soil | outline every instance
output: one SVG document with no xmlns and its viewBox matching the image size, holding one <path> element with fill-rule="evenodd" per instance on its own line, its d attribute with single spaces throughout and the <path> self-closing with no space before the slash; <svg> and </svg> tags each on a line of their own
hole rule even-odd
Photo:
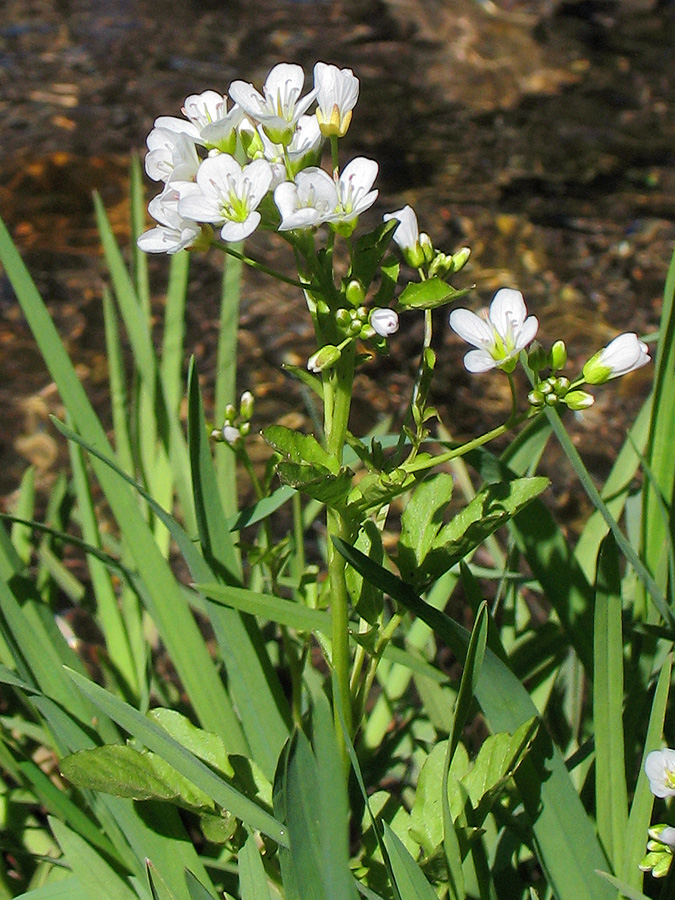
<svg viewBox="0 0 675 900">
<path fill-rule="evenodd" d="M 177 115 L 185 95 L 209 88 L 225 91 L 235 77 L 260 83 L 276 61 L 300 62 L 308 73 L 317 59 L 352 67 L 361 80 L 361 96 L 343 150 L 344 158 L 365 154 L 380 162 L 379 199 L 367 221 L 410 202 L 437 246 L 447 251 L 470 245 L 473 255 L 460 283 L 474 283 L 473 308 L 487 303 L 498 286 L 517 286 L 540 321 L 544 342 L 565 338 L 573 362 L 580 362 L 619 331 L 653 332 L 657 328 L 664 281 L 675 237 L 675 10 L 671 4 L 634 0 L 583 0 L 524 2 L 513 0 L 332 0 L 232 2 L 128 0 L 4 0 L 0 17 L 0 210 L 53 314 L 97 407 L 105 414 L 107 372 L 102 330 L 101 292 L 105 277 L 92 212 L 91 191 L 101 193 L 122 245 L 128 245 L 127 171 L 131 153 L 143 153 L 145 138 L 157 115 Z M 41 486 L 49 484 L 64 457 L 63 443 L 48 423 L 48 413 L 59 411 L 58 398 L 5 278 L 0 281 L 0 397 L 5 421 L 0 440 L 0 497 L 9 509 L 19 480 L 29 461 L 36 466 Z M 311 332 L 300 296 L 249 272 L 242 300 L 239 390 L 252 389 L 258 396 L 258 425 L 291 414 L 300 425 L 307 420 L 300 395 L 279 371 L 280 361 L 303 364 L 311 348 Z M 503 417 L 508 390 L 499 374 L 469 377 L 461 366 L 462 346 L 445 326 L 445 314 L 437 316 L 439 363 L 434 400 L 454 435 L 472 435 Z M 592 472 L 602 479 L 651 383 L 650 367 L 597 391 L 597 404 L 570 423 Z M 421 325 L 408 317 L 393 341 L 391 355 L 370 365 L 359 378 L 353 428 L 373 425 L 373 416 L 399 411 L 415 368 Z M 208 401 L 212 387 L 217 335 L 219 261 L 195 258 L 191 274 L 187 349 L 196 354 Z M 555 499 L 562 515 L 572 524 L 585 506 L 564 474 L 557 474 Z M 251 241 L 249 251 L 284 269 L 291 265 L 282 248 L 263 234 Z M 165 260 L 152 259 L 151 270 L 159 312 Z"/>
</svg>

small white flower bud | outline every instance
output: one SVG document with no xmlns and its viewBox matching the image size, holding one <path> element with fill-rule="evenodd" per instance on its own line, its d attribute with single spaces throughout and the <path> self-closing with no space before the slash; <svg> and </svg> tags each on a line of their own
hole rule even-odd
<svg viewBox="0 0 675 900">
<path fill-rule="evenodd" d="M 225 441 L 232 446 L 240 440 L 241 436 L 239 429 L 235 426 L 229 424 L 225 424 L 222 429 L 222 436 Z"/>
<path fill-rule="evenodd" d="M 397 331 L 399 327 L 399 319 L 397 314 L 394 310 L 387 308 L 379 308 L 373 310 L 370 315 L 370 324 L 376 333 L 383 337 L 389 336 Z"/>
<path fill-rule="evenodd" d="M 241 395 L 240 402 L 240 416 L 245 420 L 250 420 L 253 414 L 254 406 L 254 397 L 250 391 L 246 391 Z"/>
</svg>

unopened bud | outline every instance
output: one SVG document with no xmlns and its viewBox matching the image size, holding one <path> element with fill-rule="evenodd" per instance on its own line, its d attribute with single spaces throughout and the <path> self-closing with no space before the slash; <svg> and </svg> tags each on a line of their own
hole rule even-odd
<svg viewBox="0 0 675 900">
<path fill-rule="evenodd" d="M 236 444 L 241 438 L 241 434 L 239 428 L 229 424 L 225 424 L 222 429 L 222 436 L 225 441 L 232 446 Z"/>
<path fill-rule="evenodd" d="M 570 409 L 579 411 L 586 409 L 593 405 L 594 401 L 594 397 L 590 394 L 584 391 L 578 390 L 574 390 L 566 394 L 562 400 Z"/>
<path fill-rule="evenodd" d="M 341 353 L 338 347 L 331 345 L 326 345 L 310 357 L 307 363 L 308 370 L 315 373 L 319 373 L 330 368 L 340 359 Z"/>
<path fill-rule="evenodd" d="M 399 319 L 397 314 L 394 310 L 387 308 L 379 308 L 373 310 L 370 315 L 370 324 L 376 333 L 383 337 L 389 336 L 397 331 L 399 327 Z"/>
<path fill-rule="evenodd" d="M 551 367 L 553 371 L 558 371 L 564 368 L 567 362 L 567 352 L 565 343 L 561 340 L 557 340 L 553 345 L 550 352 L 551 362 Z"/>
<path fill-rule="evenodd" d="M 419 233 L 419 246 L 421 249 L 425 260 L 428 264 L 433 260 L 435 252 L 430 236 L 424 232 Z"/>
<path fill-rule="evenodd" d="M 250 420 L 253 414 L 254 406 L 254 397 L 250 391 L 246 391 L 241 395 L 240 402 L 240 414 L 241 418 L 247 421 Z"/>
<path fill-rule="evenodd" d="M 458 272 L 465 266 L 469 259 L 472 251 L 468 247 L 464 247 L 452 255 L 452 266 L 453 264 L 452 272 Z"/>
<path fill-rule="evenodd" d="M 351 279 L 345 287 L 344 292 L 345 297 L 350 304 L 355 307 L 360 305 L 365 298 L 365 290 L 361 282 L 357 279 Z"/>
<path fill-rule="evenodd" d="M 535 341 L 531 346 L 528 352 L 528 365 L 536 374 L 549 366 L 549 355 L 539 343 Z"/>
</svg>

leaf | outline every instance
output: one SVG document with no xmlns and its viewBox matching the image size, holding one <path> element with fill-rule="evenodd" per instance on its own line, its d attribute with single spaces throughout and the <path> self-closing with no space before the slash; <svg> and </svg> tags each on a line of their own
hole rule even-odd
<svg viewBox="0 0 675 900">
<path fill-rule="evenodd" d="M 549 879 L 554 895 L 560 900 L 615 900 L 615 894 L 599 879 L 598 870 L 607 869 L 607 862 L 592 825 L 567 770 L 560 750 L 550 739 L 545 729 L 540 728 L 531 752 L 518 769 L 516 782 L 536 839 L 535 848 Z M 493 731 L 514 731 L 538 712 L 524 687 L 500 658 L 488 646 L 475 694 Z M 338 538 L 332 538 L 340 553 L 366 577 L 381 586 L 398 602 L 422 619 L 446 642 L 461 659 L 466 654 L 469 638 L 467 631 L 446 615 L 423 601 L 415 591 L 392 573 L 379 566 Z"/>
<path fill-rule="evenodd" d="M 537 476 L 488 485 L 473 498 L 468 505 L 440 530 L 433 543 L 433 547 L 426 555 L 411 579 L 417 586 L 428 585 L 470 553 L 501 526 L 505 524 L 544 490 L 549 484 L 548 478 Z"/>
<path fill-rule="evenodd" d="M 443 525 L 443 514 L 452 496 L 454 481 L 451 475 L 441 472 L 433 475 L 418 483 L 409 502 L 401 515 L 401 532 L 397 559 L 397 563 L 402 579 L 414 582 L 415 571 L 419 568 L 434 544 L 434 541 Z"/>
<path fill-rule="evenodd" d="M 106 900 L 137 900 L 137 894 L 130 886 L 127 880 L 122 877 L 109 865 L 101 854 L 87 843 L 82 837 L 58 820 L 50 818 L 49 823 L 55 837 L 62 849 L 68 865 L 89 898 L 95 900 L 101 896 L 101 890 L 104 885 Z"/>
<path fill-rule="evenodd" d="M 391 236 L 397 225 L 395 219 L 381 224 L 371 232 L 359 236 L 355 243 L 352 266 L 348 278 L 357 278 L 366 289 L 371 284 L 380 263 L 389 248 Z"/>
<path fill-rule="evenodd" d="M 321 468 L 315 465 L 298 464 L 291 462 L 282 462 L 278 464 L 277 471 L 282 482 L 325 504 L 333 506 L 344 500 L 350 490 L 353 473 L 351 469 L 344 467 L 334 474 L 327 468 Z"/>
<path fill-rule="evenodd" d="M 232 778 L 234 771 L 229 761 L 226 747 L 222 739 L 214 733 L 206 731 L 196 726 L 185 716 L 175 710 L 161 707 L 157 707 L 147 713 L 148 718 L 160 725 L 174 739 L 196 756 L 224 775 Z"/>
<path fill-rule="evenodd" d="M 436 893 L 413 858 L 400 839 L 385 821 L 383 838 L 401 900 L 438 900 Z"/>
<path fill-rule="evenodd" d="M 238 856 L 239 879 L 241 900 L 270 900 L 270 891 L 262 859 L 253 835 L 250 833 Z"/>
<path fill-rule="evenodd" d="M 271 425 L 264 429 L 262 433 L 265 440 L 289 462 L 312 465 L 325 468 L 335 475 L 339 470 L 339 462 L 324 449 L 313 435 L 304 434 L 280 425 Z"/>
<path fill-rule="evenodd" d="M 361 617 L 371 625 L 375 625 L 382 610 L 383 602 L 382 592 L 370 582 L 362 577 L 353 567 L 348 567 L 346 574 L 346 582 L 356 610 Z M 364 522 L 356 538 L 355 546 L 371 558 L 381 564 L 383 560 L 383 550 L 381 534 L 375 522 L 369 519 Z"/>
<path fill-rule="evenodd" d="M 405 308 L 432 309 L 448 304 L 466 295 L 471 289 L 458 290 L 436 276 L 421 282 L 412 282 L 407 285 L 398 298 L 399 305 Z"/>
<path fill-rule="evenodd" d="M 362 477 L 349 493 L 346 514 L 355 519 L 361 519 L 364 513 L 370 510 L 378 510 L 397 496 L 407 491 L 415 482 L 415 476 L 400 469 L 396 469 L 392 472 L 371 472 Z"/>
<path fill-rule="evenodd" d="M 432 856 L 438 849 L 443 841 L 444 829 L 443 824 L 442 791 L 443 774 L 446 769 L 446 755 L 448 740 L 436 743 L 421 767 L 411 815 L 410 834 L 422 849 L 425 856 Z M 461 815 L 464 805 L 458 786 L 461 778 L 469 772 L 470 764 L 467 752 L 464 746 L 459 744 L 451 761 L 448 783 L 448 800 L 453 820 Z"/>
<path fill-rule="evenodd" d="M 191 782 L 158 756 L 149 752 L 141 752 L 127 745 L 106 745 L 89 750 L 81 750 L 61 760 L 61 773 L 72 783 L 81 788 L 95 790 L 134 800 L 148 800 L 152 799 L 175 802 L 190 809 L 213 809 L 214 805 L 209 795 L 195 787 Z"/>
<path fill-rule="evenodd" d="M 190 900 L 213 900 L 213 896 L 189 869 L 186 869 L 185 874 L 185 878 L 186 884 L 190 898 Z"/>
</svg>

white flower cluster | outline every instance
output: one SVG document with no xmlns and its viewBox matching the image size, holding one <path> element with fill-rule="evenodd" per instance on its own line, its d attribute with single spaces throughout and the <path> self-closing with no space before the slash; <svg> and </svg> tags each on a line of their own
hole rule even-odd
<svg viewBox="0 0 675 900">
<path fill-rule="evenodd" d="M 281 63 L 270 71 L 260 94 L 252 84 L 236 80 L 229 86 L 229 97 L 210 90 L 187 98 L 182 109 L 185 118 L 159 117 L 147 139 L 146 172 L 151 179 L 163 182 L 164 190 L 149 203 L 149 212 L 159 224 L 139 237 L 138 245 L 145 251 L 174 253 L 185 248 L 206 249 L 213 237 L 211 226 L 218 226 L 223 242 L 237 242 L 249 236 L 263 220 L 259 207 L 269 195 L 275 202 L 281 231 L 312 228 L 325 223 L 344 234 L 352 233 L 359 215 L 374 203 L 378 192 L 371 189 L 378 172 L 377 162 L 364 158 L 353 159 L 341 173 L 329 174 L 317 166 L 324 137 L 342 137 L 347 131 L 359 91 L 359 82 L 352 71 L 320 62 L 314 68 L 314 88 L 303 96 L 305 73 L 300 65 Z M 306 114 L 313 102 L 317 103 L 315 115 Z"/>
</svg>

